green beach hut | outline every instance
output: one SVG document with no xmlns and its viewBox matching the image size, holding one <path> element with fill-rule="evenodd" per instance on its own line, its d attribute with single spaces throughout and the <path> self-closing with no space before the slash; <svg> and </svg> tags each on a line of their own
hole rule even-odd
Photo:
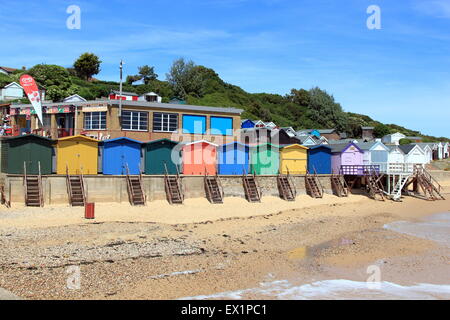
<svg viewBox="0 0 450 320">
<path fill-rule="evenodd" d="M 178 143 L 174 141 L 167 139 L 161 139 L 153 141 L 148 142 L 144 145 L 145 155 L 145 175 L 161 175 L 165 174 L 165 168 L 164 164 L 166 164 L 168 174 L 172 175 L 177 174 L 177 166 L 179 167 L 181 163 L 180 156 L 180 151 L 178 147 Z"/>
<path fill-rule="evenodd" d="M 26 165 L 27 174 L 36 175 L 39 173 L 39 162 L 40 164 L 41 174 L 48 175 L 52 173 L 53 140 L 40 136 L 32 134 L 3 139 L 2 142 L 1 172 L 9 174 L 24 174 L 24 162 Z"/>
<path fill-rule="evenodd" d="M 250 167 L 251 173 L 254 173 L 258 175 L 277 175 L 279 171 L 279 158 L 280 160 L 279 151 L 280 147 L 269 143 L 265 143 L 250 147 Z"/>
</svg>

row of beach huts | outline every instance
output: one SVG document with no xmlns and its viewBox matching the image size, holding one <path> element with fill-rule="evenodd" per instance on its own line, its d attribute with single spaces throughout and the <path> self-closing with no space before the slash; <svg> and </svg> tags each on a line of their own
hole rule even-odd
<svg viewBox="0 0 450 320">
<path fill-rule="evenodd" d="M 307 146 L 298 144 L 284 145 L 277 145 L 269 143 L 245 144 L 238 141 L 222 145 L 218 145 L 205 140 L 181 143 L 167 139 L 144 142 L 125 137 L 101 141 L 81 135 L 52 140 L 38 135 L 29 134 L 15 137 L 5 138 L 1 140 L 1 172 L 8 174 L 40 174 L 47 175 L 55 174 L 116 175 L 136 174 L 157 175 L 181 173 L 185 175 L 238 175 L 253 173 L 257 175 L 298 174 L 314 173 L 321 174 L 340 174 L 343 166 L 374 165 L 378 166 L 381 172 L 388 173 L 391 164 L 419 164 L 424 166 L 432 161 L 432 150 L 428 144 L 386 145 L 379 140 L 358 143 L 348 142 Z"/>
</svg>

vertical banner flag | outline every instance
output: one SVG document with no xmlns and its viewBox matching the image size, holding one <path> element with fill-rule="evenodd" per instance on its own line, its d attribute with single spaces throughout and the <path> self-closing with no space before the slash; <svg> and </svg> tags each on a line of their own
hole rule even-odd
<svg viewBox="0 0 450 320">
<path fill-rule="evenodd" d="M 20 84 L 23 88 L 35 111 L 41 123 L 42 125 L 43 123 L 42 106 L 41 99 L 37 84 L 36 83 L 32 76 L 26 75 L 22 75 L 20 78 Z"/>
</svg>

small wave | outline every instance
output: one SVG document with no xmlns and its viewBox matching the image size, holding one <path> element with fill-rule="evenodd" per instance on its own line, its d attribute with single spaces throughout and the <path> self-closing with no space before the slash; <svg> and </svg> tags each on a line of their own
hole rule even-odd
<svg viewBox="0 0 450 320">
<path fill-rule="evenodd" d="M 264 283 L 258 288 L 247 289 L 220 293 L 209 295 L 204 295 L 182 298 L 182 300 L 234 299 L 265 298 L 273 299 L 292 300 L 332 299 L 339 300 L 350 299 L 354 300 L 363 299 L 450 299 L 450 285 L 422 284 L 417 284 L 410 286 L 403 286 L 389 282 L 383 282 L 379 283 L 379 287 L 375 289 L 370 289 L 368 283 L 349 280 L 338 279 L 340 280 L 326 280 L 298 286 L 294 286 L 285 280 Z"/>
</svg>

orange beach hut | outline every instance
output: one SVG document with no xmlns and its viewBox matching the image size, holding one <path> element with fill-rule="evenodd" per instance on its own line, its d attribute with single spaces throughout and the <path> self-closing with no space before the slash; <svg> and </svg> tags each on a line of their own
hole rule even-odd
<svg viewBox="0 0 450 320">
<path fill-rule="evenodd" d="M 202 140 L 189 143 L 185 143 L 182 149 L 182 170 L 184 175 L 205 175 L 206 172 L 209 175 L 215 175 L 217 171 L 217 145 L 205 140 Z"/>
</svg>

